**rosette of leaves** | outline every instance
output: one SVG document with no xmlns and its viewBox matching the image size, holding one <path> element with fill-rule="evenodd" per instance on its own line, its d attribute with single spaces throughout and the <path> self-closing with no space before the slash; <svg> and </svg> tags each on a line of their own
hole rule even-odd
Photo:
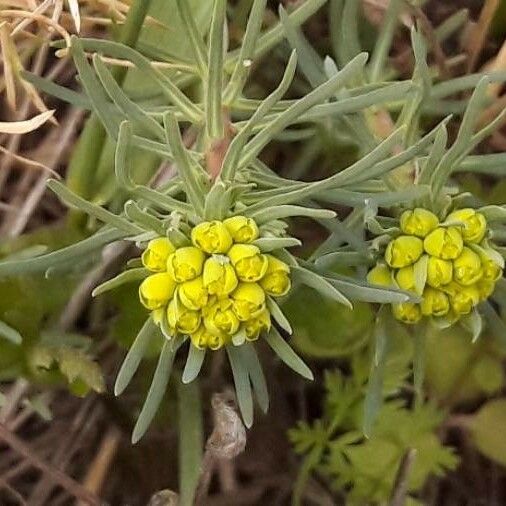
<svg viewBox="0 0 506 506">
<path fill-rule="evenodd" d="M 241 48 L 226 52 L 226 0 L 214 1 L 208 37 L 202 35 L 185 1 L 175 3 L 192 50 L 192 63 L 170 61 L 170 71 L 163 71 L 152 64 L 153 54 L 147 47 L 134 49 L 125 44 L 103 40 L 72 38 L 69 50 L 73 58 L 85 93 L 81 94 L 42 80 L 37 81 L 42 88 L 79 106 L 92 109 L 115 144 L 114 185 L 105 188 L 98 201 L 110 202 L 109 209 L 89 200 L 58 181 L 50 181 L 48 185 L 67 205 L 90 216 L 94 233 L 84 240 L 58 251 L 0 263 L 0 275 L 9 275 L 75 267 L 109 244 L 122 240 L 144 249 L 151 239 L 167 237 L 176 248 L 187 244 L 190 229 L 202 222 L 241 216 L 255 221 L 261 231 L 256 245 L 263 253 L 275 251 L 278 258 L 289 266 L 294 285 L 304 284 L 341 304 L 352 308 L 350 299 L 399 303 L 412 300 L 413 294 L 395 288 L 373 287 L 351 278 L 326 280 L 318 273 L 313 264 L 294 257 L 285 249 L 299 244 L 298 240 L 287 235 L 284 220 L 293 216 L 304 216 L 319 220 L 333 219 L 336 213 L 319 207 L 310 199 L 330 191 L 334 202 L 346 197 L 363 200 L 363 182 L 394 169 L 431 144 L 438 129 L 427 135 L 412 148 L 391 159 L 390 154 L 402 131 L 398 131 L 340 174 L 315 183 L 298 183 L 278 178 L 257 156 L 278 135 L 293 125 L 319 122 L 324 116 L 356 114 L 364 108 L 394 100 L 399 94 L 412 88 L 410 81 L 372 87 L 355 86 L 367 60 L 366 53 L 359 54 L 339 71 L 331 72 L 320 85 L 303 97 L 295 100 L 283 100 L 295 74 L 297 60 L 296 51 L 292 52 L 280 83 L 268 97 L 261 101 L 245 98 L 243 91 L 252 62 L 283 38 L 282 24 L 263 32 L 260 28 L 266 0 L 254 0 Z M 268 406 L 267 387 L 255 350 L 248 342 L 239 346 L 229 343 L 226 347 L 235 381 L 239 405 L 246 425 L 250 426 L 253 419 L 252 387 L 263 410 Z M 175 355 L 186 339 L 164 340 L 152 384 L 134 430 L 133 440 L 137 441 L 144 433 L 155 414 L 168 383 Z M 126 62 L 150 78 L 157 89 L 157 99 L 148 104 L 136 100 L 121 87 L 119 77 L 106 66 L 111 59 Z M 160 334 L 149 315 L 130 349 L 117 380 L 116 393 L 123 391 L 134 375 L 153 335 Z M 274 326 L 264 338 L 282 361 L 307 378 L 313 375 Z M 153 172 L 144 173 L 131 162 L 138 151 L 157 157 L 177 169 L 174 177 L 158 185 Z M 148 274 L 133 261 L 132 267 L 101 287 L 98 292 L 129 282 L 139 282 Z M 307 1 L 286 17 L 294 26 L 301 23 L 325 2 Z M 190 346 L 183 379 L 190 381 L 198 375 L 204 356 Z M 291 332 L 290 324 L 276 304 L 271 303 L 269 309 L 278 326 L 287 333 Z M 194 83 L 198 97 L 192 100 L 180 87 Z M 121 191 L 108 192 L 117 185 Z M 92 65 L 86 59 L 92 53 Z"/>
</svg>

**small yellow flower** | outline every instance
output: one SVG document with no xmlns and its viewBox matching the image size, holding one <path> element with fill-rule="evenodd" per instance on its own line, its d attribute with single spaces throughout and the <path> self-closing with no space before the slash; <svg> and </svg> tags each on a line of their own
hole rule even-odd
<svg viewBox="0 0 506 506">
<path fill-rule="evenodd" d="M 154 310 L 166 305 L 173 295 L 176 288 L 176 283 L 168 273 L 156 273 L 143 280 L 139 287 L 139 297 L 141 302 L 147 309 Z"/>
<path fill-rule="evenodd" d="M 479 243 L 484 238 L 487 227 L 487 223 L 485 217 L 480 213 L 470 208 L 462 209 L 453 212 L 448 215 L 447 220 L 452 221 L 462 221 L 464 225 L 461 230 L 464 241 L 470 243 Z"/>
<path fill-rule="evenodd" d="M 460 256 L 454 260 L 453 265 L 454 265 L 453 272 L 454 279 L 460 284 L 466 286 L 476 283 L 483 275 L 482 264 L 479 255 L 467 247 L 464 247 Z"/>
<path fill-rule="evenodd" d="M 453 278 L 453 265 L 451 261 L 438 258 L 437 257 L 429 256 L 427 271 L 427 284 L 434 288 L 438 288 L 451 282 Z"/>
<path fill-rule="evenodd" d="M 229 257 L 240 281 L 253 282 L 260 280 L 266 273 L 268 266 L 268 258 L 260 252 L 259 248 L 253 245 L 239 244 L 234 244 L 227 253 Z"/>
<path fill-rule="evenodd" d="M 204 265 L 203 274 L 203 282 L 210 295 L 217 295 L 219 298 L 230 294 L 238 285 L 238 280 L 234 269 L 227 257 L 217 257 L 219 256 L 207 259 Z"/>
<path fill-rule="evenodd" d="M 219 221 L 212 221 L 210 222 L 203 222 L 193 228 L 191 235 L 192 241 L 194 245 L 209 254 L 225 253 L 229 250 L 233 243 L 231 234 L 225 225 Z"/>
<path fill-rule="evenodd" d="M 421 311 L 422 315 L 428 316 L 432 315 L 438 317 L 446 315 L 450 309 L 450 305 L 448 297 L 445 293 L 439 290 L 430 287 L 426 287 L 423 294 L 423 299 L 421 305 Z"/>
<path fill-rule="evenodd" d="M 432 212 L 422 208 L 416 208 L 413 210 L 408 210 L 403 212 L 400 219 L 400 226 L 403 233 L 410 235 L 414 235 L 422 238 L 426 237 L 429 233 L 437 227 L 439 223 L 438 217 Z"/>
<path fill-rule="evenodd" d="M 258 316 L 265 308 L 265 292 L 257 283 L 239 283 L 238 287 L 232 294 L 234 312 L 240 321 L 246 321 Z"/>
<path fill-rule="evenodd" d="M 449 293 L 450 303 L 453 310 L 457 315 L 462 315 L 469 314 L 473 308 L 475 306 L 479 303 L 480 295 L 476 286 L 462 286 L 453 282 L 445 288 L 445 292 Z"/>
<path fill-rule="evenodd" d="M 191 310 L 187 308 L 175 298 L 170 303 L 167 309 L 167 318 L 170 327 L 184 334 L 192 334 L 198 329 L 201 321 L 201 316 L 199 312 Z"/>
<path fill-rule="evenodd" d="M 178 290 L 178 294 L 181 301 L 188 309 L 195 311 L 202 309 L 208 302 L 208 292 L 204 286 L 202 277 L 199 277 L 181 284 Z"/>
<path fill-rule="evenodd" d="M 399 287 L 400 288 L 407 291 L 415 291 L 415 282 L 414 269 L 412 265 L 399 269 L 396 275 L 396 280 Z"/>
<path fill-rule="evenodd" d="M 421 310 L 418 304 L 406 302 L 407 303 L 393 304 L 392 307 L 392 312 L 395 318 L 400 321 L 407 324 L 415 324 L 420 321 L 422 317 Z"/>
<path fill-rule="evenodd" d="M 503 272 L 500 266 L 486 255 L 482 255 L 480 256 L 482 263 L 483 275 L 483 279 L 487 281 L 495 282 L 502 277 Z"/>
<path fill-rule="evenodd" d="M 452 260 L 456 258 L 461 254 L 463 246 L 463 240 L 460 231 L 455 227 L 450 227 L 446 228 L 440 227 L 430 233 L 424 240 L 424 247 L 426 252 L 433 256 L 446 260 Z"/>
<path fill-rule="evenodd" d="M 260 335 L 262 331 L 269 331 L 271 326 L 271 321 L 269 312 L 266 310 L 264 310 L 256 317 L 249 320 L 244 323 L 244 330 L 246 335 L 246 339 L 250 341 L 257 340 Z"/>
<path fill-rule="evenodd" d="M 197 331 L 190 335 L 190 338 L 193 345 L 199 349 L 209 348 L 212 350 L 216 350 L 222 347 L 230 342 L 230 338 L 225 335 L 221 334 L 216 334 L 211 332 L 202 324 Z"/>
<path fill-rule="evenodd" d="M 239 321 L 233 310 L 233 302 L 229 299 L 222 299 L 209 306 L 204 309 L 204 323 L 208 331 L 214 334 L 220 335 L 223 333 L 228 335 L 232 335 L 236 333 L 239 327 Z"/>
<path fill-rule="evenodd" d="M 389 268 L 385 265 L 381 264 L 378 264 L 368 272 L 367 277 L 367 281 L 372 284 L 383 286 L 392 286 L 393 282 L 392 281 L 392 273 Z"/>
<path fill-rule="evenodd" d="M 250 243 L 259 237 L 259 230 L 257 224 L 253 219 L 242 216 L 235 216 L 225 220 L 223 222 L 233 239 L 236 243 Z"/>
<path fill-rule="evenodd" d="M 161 237 L 151 240 L 142 254 L 141 260 L 144 266 L 148 269 L 154 272 L 162 272 L 166 271 L 166 267 L 168 256 L 175 251 L 175 248 L 169 239 Z"/>
<path fill-rule="evenodd" d="M 403 235 L 398 237 L 390 242 L 387 247 L 385 254 L 385 259 L 389 266 L 395 268 L 401 268 L 415 263 L 421 256 L 423 252 L 423 243 L 421 239 L 416 237 Z"/>
<path fill-rule="evenodd" d="M 167 261 L 167 270 L 176 282 L 181 283 L 194 279 L 202 273 L 205 257 L 204 253 L 198 248 L 190 246 L 191 247 L 186 247 L 178 248 L 174 253 L 170 255 Z"/>
<path fill-rule="evenodd" d="M 280 297 L 287 294 L 291 287 L 291 282 L 289 277 L 290 269 L 288 265 L 275 257 L 271 255 L 266 255 L 268 262 L 268 266 L 264 276 L 261 280 L 260 284 L 266 293 L 274 297 Z"/>
</svg>

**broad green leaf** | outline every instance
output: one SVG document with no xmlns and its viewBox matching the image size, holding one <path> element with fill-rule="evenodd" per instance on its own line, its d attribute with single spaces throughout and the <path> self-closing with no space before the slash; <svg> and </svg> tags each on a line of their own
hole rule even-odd
<svg viewBox="0 0 506 506">
<path fill-rule="evenodd" d="M 472 417 L 469 426 L 472 441 L 478 450 L 488 458 L 506 467 L 506 441 L 502 430 L 506 425 L 506 399 L 500 398 L 485 403 L 480 409 L 477 414 Z"/>
</svg>

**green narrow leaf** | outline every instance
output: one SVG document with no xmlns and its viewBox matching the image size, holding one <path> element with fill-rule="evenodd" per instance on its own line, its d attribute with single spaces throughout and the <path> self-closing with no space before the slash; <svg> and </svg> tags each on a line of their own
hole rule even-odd
<svg viewBox="0 0 506 506">
<path fill-rule="evenodd" d="M 385 320 L 384 312 L 380 312 L 378 316 L 376 323 L 374 335 L 375 337 L 375 348 L 374 359 L 371 365 L 371 369 L 367 386 L 364 404 L 363 433 L 366 437 L 370 437 L 375 422 L 383 402 L 383 377 L 389 345 L 389 337 L 386 332 L 384 318 Z"/>
<path fill-rule="evenodd" d="M 259 248 L 264 253 L 279 249 L 299 246 L 302 244 L 301 241 L 295 238 L 287 237 L 277 238 L 279 237 L 263 237 L 254 241 L 253 244 Z"/>
<path fill-rule="evenodd" d="M 146 211 L 142 210 L 135 201 L 129 200 L 124 205 L 125 215 L 131 220 L 138 224 L 141 232 L 145 231 L 158 233 L 158 235 L 165 236 L 166 231 L 163 222 L 159 219 Z"/>
<path fill-rule="evenodd" d="M 131 439 L 133 444 L 137 443 L 145 433 L 155 416 L 166 390 L 170 376 L 174 359 L 175 353 L 170 342 L 165 340 L 162 348 L 156 369 L 153 377 L 152 382 L 145 401 L 133 430 Z"/>
<path fill-rule="evenodd" d="M 301 267 L 293 267 L 293 271 L 294 279 L 311 288 L 312 288 L 320 293 L 324 296 L 336 301 L 337 302 L 344 305 L 350 309 L 354 309 L 352 303 L 337 289 L 328 281 L 319 275 L 314 273 L 311 271 Z"/>
<path fill-rule="evenodd" d="M 21 344 L 23 339 L 20 333 L 15 329 L 8 325 L 4 322 L 0 320 L 0 336 L 17 345 Z"/>
<path fill-rule="evenodd" d="M 95 288 L 92 292 L 92 296 L 95 297 L 123 285 L 123 284 L 141 280 L 148 276 L 151 272 L 145 268 L 134 268 L 123 272 L 119 274 L 113 278 L 106 281 Z"/>
<path fill-rule="evenodd" d="M 461 322 L 465 328 L 466 328 L 471 332 L 472 336 L 472 342 L 475 343 L 481 335 L 483 328 L 483 324 L 482 319 L 478 311 L 474 310 L 471 313 L 461 320 Z"/>
<path fill-rule="evenodd" d="M 428 255 L 423 255 L 414 265 L 414 272 L 415 290 L 418 295 L 422 296 L 426 283 L 427 277 L 428 263 L 428 259 L 429 259 Z"/>
<path fill-rule="evenodd" d="M 239 407 L 244 423 L 247 428 L 251 427 L 253 423 L 253 402 L 248 370 L 242 359 L 242 356 L 237 347 L 228 345 L 226 349 L 229 359 L 234 379 L 236 393 Z"/>
<path fill-rule="evenodd" d="M 226 0 L 214 0 L 214 7 L 211 21 L 209 39 L 208 69 L 208 73 L 205 91 L 206 115 L 206 122 L 207 134 L 211 140 L 215 140 L 222 139 L 224 134 L 223 120 L 222 99 L 223 63 L 223 53 L 224 31 L 226 20 Z"/>
<path fill-rule="evenodd" d="M 254 347 L 251 343 L 245 343 L 241 346 L 236 348 L 242 356 L 243 363 L 247 367 L 253 389 L 258 403 L 261 409 L 265 413 L 267 413 L 269 406 L 269 395 L 266 380 L 256 351 Z"/>
<path fill-rule="evenodd" d="M 117 396 L 123 392 L 130 382 L 138 368 L 141 361 L 145 353 L 149 343 L 157 327 L 150 316 L 146 321 L 136 337 L 127 354 L 118 373 L 114 388 L 114 394 Z"/>
<path fill-rule="evenodd" d="M 63 203 L 71 207 L 78 209 L 99 220 L 129 234 L 137 234 L 143 231 L 142 229 L 124 219 L 97 205 L 93 204 L 82 198 L 73 192 L 62 183 L 54 179 L 47 180 L 47 187 L 53 191 Z"/>
<path fill-rule="evenodd" d="M 200 392 L 200 388 L 198 382 L 194 382 L 188 385 L 184 384 L 180 384 L 178 388 L 179 438 L 179 506 L 193 506 L 194 502 L 195 494 L 201 470 L 203 442 L 203 429 L 202 410 Z"/>
<path fill-rule="evenodd" d="M 258 36 L 260 32 L 261 28 L 267 0 L 254 0 L 252 5 L 245 32 L 242 42 L 239 55 L 235 65 L 229 82 L 224 93 L 224 102 L 227 104 L 232 104 L 240 94 L 246 82 L 251 64 L 254 51 Z"/>
<path fill-rule="evenodd" d="M 415 395 L 415 401 L 416 405 L 421 405 L 423 400 L 423 386 L 425 374 L 425 345 L 427 329 L 427 325 L 421 325 L 415 329 L 414 336 L 413 367 L 413 379 Z"/>
<path fill-rule="evenodd" d="M 267 300 L 267 307 L 275 321 L 279 324 L 278 325 L 290 335 L 293 333 L 292 327 L 291 327 L 290 323 L 274 299 L 268 295 Z"/>
<path fill-rule="evenodd" d="M 196 347 L 190 342 L 187 359 L 183 373 L 182 377 L 182 381 L 185 385 L 195 380 L 199 374 L 203 364 L 206 355 L 205 349 L 200 349 Z"/>
<path fill-rule="evenodd" d="M 275 327 L 272 327 L 270 332 L 264 336 L 266 341 L 276 354 L 284 363 L 294 371 L 303 377 L 310 380 L 314 379 L 313 373 L 309 368 L 281 336 Z"/>
<path fill-rule="evenodd" d="M 486 301 L 480 304 L 479 309 L 484 316 L 489 329 L 494 337 L 500 342 L 502 347 L 506 350 L 506 325 L 502 319 L 498 314 L 490 302 Z"/>
<path fill-rule="evenodd" d="M 259 225 L 268 222 L 279 219 L 296 216 L 305 216 L 317 219 L 331 219 L 336 217 L 336 213 L 334 211 L 323 209 L 318 209 L 292 205 L 278 205 L 278 206 L 259 209 L 252 211 L 253 205 L 252 207 L 240 212 L 241 214 L 252 217 Z"/>
</svg>

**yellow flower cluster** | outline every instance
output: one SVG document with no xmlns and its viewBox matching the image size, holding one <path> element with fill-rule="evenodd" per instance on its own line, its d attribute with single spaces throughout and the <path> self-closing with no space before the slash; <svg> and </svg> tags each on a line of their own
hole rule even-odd
<svg viewBox="0 0 506 506">
<path fill-rule="evenodd" d="M 445 222 L 441 224 L 435 214 L 423 208 L 404 211 L 400 219 L 400 226 L 402 234 L 390 241 L 383 256 L 386 263 L 378 263 L 368 274 L 368 281 L 375 284 L 398 287 L 404 290 L 416 292 L 421 296 L 421 303 L 402 303 L 393 305 L 392 310 L 396 319 L 409 324 L 418 323 L 424 316 L 444 317 L 452 322 L 456 321 L 463 315 L 469 314 L 478 303 L 486 299 L 493 293 L 496 281 L 502 276 L 502 268 L 494 260 L 496 256 L 490 254 L 490 247 L 484 240 L 487 230 L 487 222 L 483 215 L 471 208 L 454 211 L 447 216 Z"/>
<path fill-rule="evenodd" d="M 200 349 L 207 348 L 215 350 L 229 343 L 234 335 L 240 332 L 246 340 L 256 340 L 262 331 L 270 329 L 271 323 L 270 313 L 266 306 L 266 296 L 279 297 L 285 295 L 291 287 L 289 266 L 272 255 L 264 254 L 252 242 L 259 237 L 259 230 L 254 220 L 241 216 L 235 216 L 222 221 L 201 222 L 191 230 L 191 246 L 177 248 L 166 238 L 158 238 L 150 241 L 142 256 L 142 264 L 152 272 L 140 285 L 139 294 L 142 304 L 153 313 L 154 321 L 160 324 L 165 317 L 172 335 L 179 334 L 188 335 L 194 345 Z"/>
</svg>

